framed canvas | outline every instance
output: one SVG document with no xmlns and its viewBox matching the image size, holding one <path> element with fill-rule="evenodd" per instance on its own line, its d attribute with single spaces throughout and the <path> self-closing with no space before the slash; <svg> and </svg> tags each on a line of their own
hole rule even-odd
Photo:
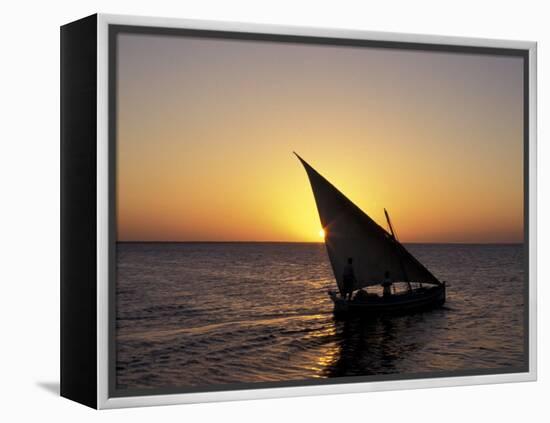
<svg viewBox="0 0 550 423">
<path fill-rule="evenodd" d="M 105 408 L 525 381 L 536 380 L 536 42 L 400 34 L 97 14 L 61 27 L 61 395 L 94 408 Z"/>
</svg>

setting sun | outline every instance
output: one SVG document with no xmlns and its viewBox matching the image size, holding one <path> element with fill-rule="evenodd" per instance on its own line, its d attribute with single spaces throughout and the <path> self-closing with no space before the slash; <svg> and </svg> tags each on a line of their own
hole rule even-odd
<svg viewBox="0 0 550 423">
<path fill-rule="evenodd" d="M 319 237 L 324 239 L 326 234 L 325 235 L 325 231 L 324 229 L 320 229 L 319 232 Z"/>
</svg>

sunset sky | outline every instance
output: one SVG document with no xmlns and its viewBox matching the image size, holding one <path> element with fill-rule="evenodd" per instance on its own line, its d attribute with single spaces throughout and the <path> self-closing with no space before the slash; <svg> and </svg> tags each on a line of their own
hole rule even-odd
<svg viewBox="0 0 550 423">
<path fill-rule="evenodd" d="M 520 57 L 512 57 L 351 47 L 128 34 L 118 34 L 117 129 L 117 240 L 238 241 L 319 241 L 320 222 L 306 173 L 292 152 L 297 152 L 372 218 L 385 227 L 384 206 L 389 212 L 398 235 L 403 242 L 521 242 L 523 238 L 523 65 Z"/>
</svg>

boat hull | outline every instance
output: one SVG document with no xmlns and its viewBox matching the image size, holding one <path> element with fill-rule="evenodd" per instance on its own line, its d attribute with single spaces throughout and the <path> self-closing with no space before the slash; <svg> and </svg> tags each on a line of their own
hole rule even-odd
<svg viewBox="0 0 550 423">
<path fill-rule="evenodd" d="M 329 295 L 334 303 L 334 313 L 338 315 L 345 314 L 370 314 L 374 315 L 385 314 L 407 314 L 431 309 L 443 305 L 446 299 L 446 288 L 444 283 L 437 286 L 433 286 L 415 289 L 411 292 L 392 295 L 386 298 L 382 297 L 374 297 L 359 301 L 355 299 L 350 301 L 343 299 L 337 292 L 329 291 Z"/>
</svg>

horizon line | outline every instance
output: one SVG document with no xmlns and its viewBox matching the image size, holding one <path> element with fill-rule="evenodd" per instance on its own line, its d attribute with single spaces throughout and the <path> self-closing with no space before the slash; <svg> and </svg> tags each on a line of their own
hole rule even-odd
<svg viewBox="0 0 550 423">
<path fill-rule="evenodd" d="M 178 240 L 115 240 L 115 243 L 160 243 L 173 244 L 194 243 L 196 244 L 201 243 L 205 244 L 209 243 L 214 244 L 227 243 L 242 244 L 246 243 L 281 244 L 324 244 L 324 241 L 272 241 L 250 240 L 241 240 L 243 241 L 235 240 L 184 240 L 186 241 Z M 451 241 L 447 242 L 431 241 L 414 241 L 406 242 L 408 241 L 400 242 L 402 244 L 417 244 L 454 245 L 515 245 L 524 244 L 524 241 L 489 242 L 471 241 L 473 242 L 457 242 Z"/>
</svg>

